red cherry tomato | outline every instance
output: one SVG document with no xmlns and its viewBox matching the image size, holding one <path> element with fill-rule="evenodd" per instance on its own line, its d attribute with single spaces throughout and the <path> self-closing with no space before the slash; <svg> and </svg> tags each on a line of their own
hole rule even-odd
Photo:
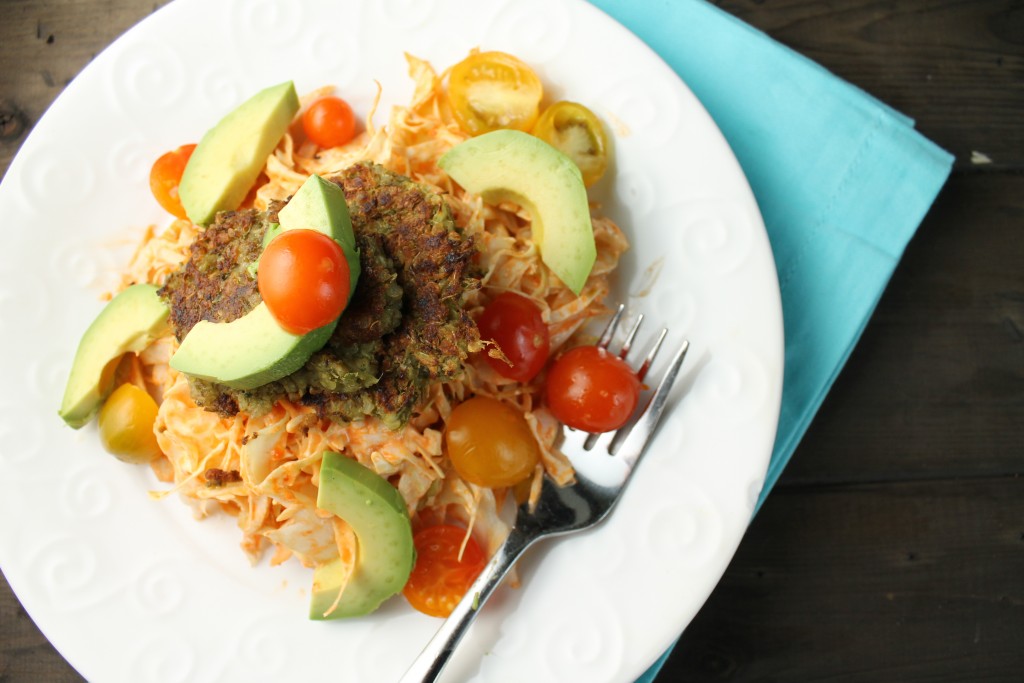
<svg viewBox="0 0 1024 683">
<path fill-rule="evenodd" d="M 159 157 L 152 167 L 150 174 L 150 186 L 152 194 L 160 205 L 170 213 L 179 218 L 187 218 L 178 193 L 179 184 L 186 165 L 196 146 L 195 144 L 187 144 L 180 147 Z"/>
<path fill-rule="evenodd" d="M 572 427 L 594 433 L 615 430 L 625 424 L 634 412 L 639 398 L 640 382 L 635 373 L 626 362 L 603 349 L 593 346 L 580 346 L 570 350 L 558 358 L 550 370 L 547 380 L 547 402 L 552 412 L 560 421 Z"/>
<path fill-rule="evenodd" d="M 309 106 L 302 116 L 302 122 L 305 133 L 310 140 L 322 148 L 328 148 L 341 145 L 351 140 L 355 134 L 355 119 L 353 111 L 347 102 L 337 97 L 329 96 L 318 99 Z"/>
<path fill-rule="evenodd" d="M 492 487 L 512 486 L 531 476 L 540 457 L 539 446 L 523 414 L 518 410 L 493 398 L 476 396 L 457 405 L 449 417 L 445 428 L 445 445 L 453 466 L 462 478 L 479 486 Z"/>
<path fill-rule="evenodd" d="M 304 334 L 332 322 L 341 314 L 347 302 L 350 288 L 349 267 L 341 247 L 330 237 L 318 231 L 305 229 L 285 230 L 273 239 L 261 255 L 258 266 L 257 284 L 261 295 L 271 313 L 284 329 L 294 334 Z"/>
<path fill-rule="evenodd" d="M 470 536 L 460 558 L 459 553 L 466 535 L 466 530 L 456 526 L 443 524 L 424 528 L 415 534 L 413 540 L 416 553 L 416 563 L 402 592 L 415 609 L 431 616 L 448 617 L 485 566 L 486 558 L 476 542 Z"/>
<path fill-rule="evenodd" d="M 529 298 L 506 291 L 494 298 L 488 305 L 477 321 L 482 339 L 495 341 L 511 364 L 485 355 L 487 362 L 502 376 L 524 383 L 534 378 L 543 367 L 547 360 L 550 342 L 548 328 L 543 322 L 539 308 Z"/>
</svg>

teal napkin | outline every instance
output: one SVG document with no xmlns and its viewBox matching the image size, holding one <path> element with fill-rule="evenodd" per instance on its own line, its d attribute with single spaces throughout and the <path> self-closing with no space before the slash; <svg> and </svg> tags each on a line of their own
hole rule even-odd
<svg viewBox="0 0 1024 683">
<path fill-rule="evenodd" d="M 680 76 L 708 110 L 736 154 L 761 209 L 776 262 L 783 305 L 786 362 L 779 428 L 758 508 L 778 478 L 860 336 L 906 246 L 948 176 L 954 158 L 913 130 L 913 121 L 759 31 L 702 0 L 590 0 L 654 49 Z M 650 683 L 663 664 L 668 652 L 638 682 Z"/>
</svg>

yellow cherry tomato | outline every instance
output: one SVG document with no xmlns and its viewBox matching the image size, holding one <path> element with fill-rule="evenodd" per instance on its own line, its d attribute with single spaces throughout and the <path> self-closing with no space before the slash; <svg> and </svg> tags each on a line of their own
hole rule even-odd
<svg viewBox="0 0 1024 683">
<path fill-rule="evenodd" d="M 502 487 L 513 486 L 531 475 L 540 457 L 539 447 L 523 414 L 514 408 L 495 399 L 478 395 L 458 405 L 452 412 L 446 425 L 445 444 L 453 466 L 461 477 L 467 481 L 484 487 Z"/>
<path fill-rule="evenodd" d="M 603 176 L 607 168 L 609 145 L 601 122 L 593 112 L 583 105 L 568 101 L 560 101 L 551 105 L 540 115 L 531 132 L 539 138 L 547 142 L 571 158 L 580 169 L 586 186 L 591 186 Z"/>
<path fill-rule="evenodd" d="M 448 86 L 448 97 L 454 116 L 464 130 L 473 136 L 499 129 L 517 129 L 525 132 L 530 130 L 537 118 L 543 93 L 543 87 L 537 75 L 530 67 L 514 56 L 502 52 L 492 51 L 472 54 L 451 68 Z"/>
<path fill-rule="evenodd" d="M 145 463 L 151 461 L 161 453 L 154 431 L 154 425 L 158 409 L 156 402 L 148 393 L 134 384 L 126 383 L 118 387 L 105 402 L 98 415 L 98 423 L 101 442 L 105 449 L 123 461 L 131 463 Z"/>
</svg>

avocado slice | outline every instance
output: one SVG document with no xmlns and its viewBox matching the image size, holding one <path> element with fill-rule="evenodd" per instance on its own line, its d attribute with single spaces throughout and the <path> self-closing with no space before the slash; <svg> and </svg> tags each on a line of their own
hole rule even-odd
<svg viewBox="0 0 1024 683">
<path fill-rule="evenodd" d="M 299 108 L 299 102 L 293 83 L 289 81 L 262 90 L 233 110 L 203 136 L 190 157 L 179 184 L 179 195 L 187 215 L 192 222 L 199 225 L 206 225 L 213 220 L 218 211 L 237 209 L 253 185 L 271 153 L 285 133 Z"/>
<path fill-rule="evenodd" d="M 342 190 L 337 185 L 315 175 L 310 177 L 282 209 L 278 212 L 279 228 L 267 232 L 271 240 L 285 230 L 304 228 L 315 229 L 327 234 L 337 241 L 342 248 L 349 266 L 350 280 L 349 300 L 354 292 L 361 270 L 361 265 L 347 204 Z M 264 242 L 264 247 L 269 244 L 269 240 Z"/>
<path fill-rule="evenodd" d="M 91 420 L 113 388 L 113 375 L 118 361 L 124 353 L 141 351 L 155 339 L 167 333 L 169 309 L 157 293 L 157 287 L 149 284 L 134 284 L 116 295 L 102 310 L 83 335 L 77 349 L 65 389 L 59 415 L 69 426 L 78 429 Z"/>
<path fill-rule="evenodd" d="M 169 363 L 172 367 L 186 374 L 242 390 L 254 388 L 288 375 L 302 367 L 313 353 L 323 347 L 335 329 L 338 319 L 303 336 L 285 332 L 262 301 L 250 312 L 233 321 L 224 323 L 201 321 L 190 330 Z M 315 175 L 309 178 L 279 213 L 280 231 L 303 228 L 317 230 L 331 237 L 341 245 L 349 265 L 351 282 L 350 298 L 360 273 L 359 255 L 355 248 L 355 240 L 347 205 L 341 188 Z"/>
<path fill-rule="evenodd" d="M 533 237 L 543 261 L 576 295 L 580 293 L 596 259 L 596 249 L 586 189 L 578 166 L 567 156 L 539 138 L 517 130 L 497 130 L 470 139 L 455 146 L 440 158 L 438 165 L 462 187 L 492 203 L 511 201 L 527 209 L 531 213 Z"/>
<path fill-rule="evenodd" d="M 310 618 L 316 620 L 361 616 L 373 612 L 383 601 L 402 590 L 413 567 L 415 556 L 411 524 L 404 500 L 394 486 L 374 472 L 355 461 L 337 453 L 324 452 L 321 467 L 317 506 L 342 518 L 351 526 L 357 536 L 357 562 L 346 584 L 342 584 L 347 573 L 339 559 L 315 569 L 310 607 Z"/>
</svg>

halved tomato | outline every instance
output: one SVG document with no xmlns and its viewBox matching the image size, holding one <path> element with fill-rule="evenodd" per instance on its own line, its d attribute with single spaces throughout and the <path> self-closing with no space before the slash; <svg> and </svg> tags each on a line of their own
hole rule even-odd
<svg viewBox="0 0 1024 683">
<path fill-rule="evenodd" d="M 454 116 L 464 130 L 473 136 L 499 129 L 515 129 L 528 132 L 537 118 L 544 89 L 538 76 L 529 66 L 514 56 L 498 51 L 473 53 L 451 69 L 448 86 L 448 97 Z"/>
<path fill-rule="evenodd" d="M 580 169 L 586 186 L 591 186 L 603 176 L 607 168 L 609 147 L 602 123 L 592 111 L 583 105 L 568 101 L 559 101 L 550 106 L 540 115 L 531 132 L 536 136 L 554 146 L 572 159 Z"/>
</svg>

